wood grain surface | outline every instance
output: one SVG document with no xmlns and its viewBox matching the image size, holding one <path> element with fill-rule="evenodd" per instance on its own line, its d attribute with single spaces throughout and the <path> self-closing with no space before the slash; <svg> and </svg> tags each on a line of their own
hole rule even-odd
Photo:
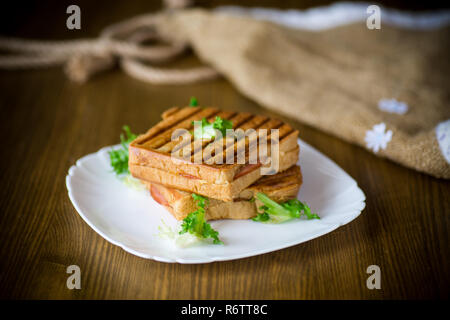
<svg viewBox="0 0 450 320">
<path fill-rule="evenodd" d="M 153 86 L 133 79 L 116 70 L 101 75 L 82 85 L 68 82 L 59 67 L 36 71 L 0 71 L 0 130 L 2 139 L 0 181 L 0 298 L 55 299 L 373 299 L 449 298 L 449 245 L 450 183 L 418 173 L 377 157 L 362 149 L 289 119 L 282 118 L 300 131 L 300 137 L 332 159 L 355 179 L 367 196 L 366 208 L 356 220 L 320 238 L 279 251 L 245 259 L 200 265 L 166 264 L 133 256 L 103 239 L 79 217 L 68 197 L 64 180 L 69 168 L 80 157 L 117 142 L 122 125 L 129 124 L 133 131 L 142 133 L 159 120 L 161 112 L 172 106 L 186 104 L 190 96 L 196 96 L 202 105 L 214 105 L 225 109 L 274 115 L 241 95 L 224 79 L 186 86 Z M 53 39 L 75 38 L 95 35 L 107 24 L 141 13 L 156 10 L 161 3 L 149 1 L 99 2 L 79 1 L 82 12 L 82 31 L 68 31 L 65 27 L 67 1 L 36 3 L 28 10 L 9 8 L 8 17 L 2 12 L 1 32 L 16 36 Z M 81 290 L 68 290 L 66 267 L 73 264 L 81 267 Z M 379 265 L 381 269 L 381 290 L 369 290 L 366 286 L 368 265 Z M 305 7 L 311 4 L 307 1 L 285 1 L 282 7 Z M 199 63 L 191 56 L 187 56 L 179 65 L 190 65 Z M 258 4 L 276 6 L 273 1 L 263 1 Z M 243 3 L 255 5 L 251 0 Z"/>
</svg>

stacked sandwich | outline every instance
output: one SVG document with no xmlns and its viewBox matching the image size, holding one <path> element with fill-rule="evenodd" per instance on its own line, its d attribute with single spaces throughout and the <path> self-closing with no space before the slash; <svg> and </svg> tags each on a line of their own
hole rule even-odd
<svg viewBox="0 0 450 320">
<path fill-rule="evenodd" d="M 181 108 L 175 107 L 163 113 L 161 121 L 129 144 L 129 167 L 131 175 L 141 180 L 148 188 L 154 200 L 168 209 L 177 220 L 182 220 L 197 209 L 197 204 L 192 194 L 197 194 L 209 199 L 205 214 L 206 220 L 223 219 L 248 219 L 257 215 L 257 208 L 259 204 L 255 199 L 256 194 L 263 193 L 273 200 L 278 202 L 296 198 L 297 194 L 302 182 L 300 167 L 296 165 L 299 154 L 299 148 L 297 140 L 298 132 L 282 121 L 265 116 L 239 112 L 222 111 L 216 108 L 185 107 Z M 250 132 L 249 129 L 254 129 L 254 134 L 227 136 L 223 130 L 224 136 L 201 135 L 207 130 L 199 131 L 194 126 L 197 120 L 219 131 L 224 123 L 229 124 L 223 127 L 240 132 Z M 263 144 L 266 152 L 259 152 Z M 255 158 L 251 154 L 259 155 L 255 164 Z"/>
</svg>

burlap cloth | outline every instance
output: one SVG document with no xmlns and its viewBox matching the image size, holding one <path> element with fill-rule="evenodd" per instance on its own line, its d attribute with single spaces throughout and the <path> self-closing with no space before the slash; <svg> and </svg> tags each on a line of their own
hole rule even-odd
<svg viewBox="0 0 450 320">
<path fill-rule="evenodd" d="M 196 9 L 179 11 L 163 17 L 158 25 L 159 32 L 169 37 L 188 42 L 203 61 L 218 70 L 243 94 L 267 108 L 286 115 L 368 149 L 365 139 L 368 130 L 372 130 L 374 125 L 385 123 L 387 130 L 392 130 L 392 140 L 388 142 L 385 149 L 380 149 L 376 154 L 390 159 L 405 166 L 442 178 L 450 178 L 450 166 L 445 159 L 437 141 L 435 129 L 439 123 L 450 118 L 450 89 L 449 28 L 427 31 L 417 31 L 395 28 L 382 25 L 381 30 L 369 30 L 364 22 L 318 32 L 296 30 L 253 19 L 224 15 Z M 406 114 L 387 113 L 378 108 L 380 99 L 395 99 L 407 103 L 409 108 Z"/>
<path fill-rule="evenodd" d="M 450 49 L 450 35 L 448 27 L 426 31 L 395 28 L 383 24 L 380 30 L 369 30 L 364 22 L 318 31 L 306 31 L 284 27 L 259 20 L 198 9 L 178 9 L 140 16 L 106 27 L 97 39 L 49 42 L 0 37 L 0 49 L 17 53 L 0 56 L 0 68 L 13 69 L 50 66 L 63 64 L 70 79 L 81 82 L 87 80 L 94 74 L 118 64 L 130 76 L 155 84 L 181 84 L 210 79 L 220 74 L 226 77 L 240 92 L 264 106 L 363 147 L 379 156 L 385 157 L 403 165 L 442 178 L 450 178 Z M 188 46 L 192 47 L 196 54 L 209 66 L 188 70 L 166 69 L 150 65 L 173 59 Z M 144 39 L 160 39 L 170 42 L 171 46 L 141 46 Z M 186 0 L 165 1 L 181 3 L 177 8 L 186 6 Z"/>
</svg>

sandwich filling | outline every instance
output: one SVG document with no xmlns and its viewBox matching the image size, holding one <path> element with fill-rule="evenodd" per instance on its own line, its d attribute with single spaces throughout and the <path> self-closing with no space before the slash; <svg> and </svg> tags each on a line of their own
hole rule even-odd
<svg viewBox="0 0 450 320">
<path fill-rule="evenodd" d="M 255 195 L 260 192 L 264 193 L 276 201 L 284 201 L 296 198 L 297 194 L 302 183 L 302 178 L 301 171 L 299 166 L 293 166 L 287 170 L 278 174 L 264 177 L 242 191 L 239 194 L 232 202 L 227 202 L 210 198 L 208 206 L 206 208 L 206 220 L 227 219 L 248 219 L 254 217 L 258 213 L 257 209 L 261 204 L 255 199 Z M 143 181 L 154 200 L 171 212 L 174 217 L 178 220 L 182 220 L 191 212 L 195 210 L 196 205 L 192 198 L 192 193 L 165 186 L 158 184 Z"/>
</svg>

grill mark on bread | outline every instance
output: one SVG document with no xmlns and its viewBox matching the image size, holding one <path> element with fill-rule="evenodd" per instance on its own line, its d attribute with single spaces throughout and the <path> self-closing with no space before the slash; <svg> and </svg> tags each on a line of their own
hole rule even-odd
<svg viewBox="0 0 450 320">
<path fill-rule="evenodd" d="M 279 139 L 278 143 L 281 144 L 284 138 L 286 137 L 294 131 L 290 126 L 285 124 L 280 124 L 282 125 L 275 128 L 272 128 L 269 130 L 274 129 L 279 129 Z M 267 141 L 267 150 L 269 151 L 271 147 L 272 139 L 272 132 L 268 130 L 266 143 Z M 247 163 L 247 161 L 252 151 L 253 153 L 253 149 L 250 150 L 250 143 L 246 143 L 245 151 L 246 153 L 246 157 L 245 159 Z M 234 161 L 235 164 L 237 161 L 237 156 L 236 154 Z M 257 143 L 256 148 L 259 148 L 259 145 Z M 266 154 L 270 155 L 270 151 Z M 258 149 L 258 156 L 259 154 Z"/>
<path fill-rule="evenodd" d="M 202 109 L 198 107 L 188 108 L 178 109 L 167 118 L 160 122 L 150 129 L 143 135 L 134 140 L 134 144 L 143 145 L 149 140 L 161 133 L 161 132 L 169 129 L 174 127 L 180 122 L 193 115 L 202 111 Z"/>
<path fill-rule="evenodd" d="M 208 118 L 214 116 L 219 113 L 219 110 L 215 108 L 206 108 L 191 116 L 186 118 L 172 127 L 159 134 L 145 143 L 144 146 L 148 148 L 156 149 L 160 147 L 170 141 L 172 136 L 173 132 L 178 129 L 184 129 L 188 130 L 193 128 L 192 121 L 201 120 L 203 117 Z"/>
<path fill-rule="evenodd" d="M 289 185 L 297 184 L 297 182 L 293 180 L 288 180 L 284 179 L 286 180 L 280 180 L 275 182 L 275 181 L 271 184 L 266 184 L 260 185 L 258 186 L 264 190 L 267 188 L 271 188 L 278 189 L 282 187 L 291 186 Z"/>
<path fill-rule="evenodd" d="M 203 140 L 200 147 L 194 148 L 195 140 L 191 145 L 191 161 L 194 161 L 195 155 L 202 151 L 202 155 L 210 150 L 208 146 L 212 144 L 217 140 L 214 139 L 211 139 L 207 140 Z M 249 119 L 253 118 L 254 116 L 248 113 L 240 113 L 236 114 L 231 118 L 226 118 L 227 120 L 231 120 L 233 123 L 233 129 L 242 125 L 243 124 L 247 123 Z M 219 144 L 221 143 L 222 140 L 222 146 L 223 144 L 223 138 L 217 141 L 218 145 Z M 214 149 L 213 148 L 212 153 L 214 153 Z"/>
<path fill-rule="evenodd" d="M 249 129 L 253 129 L 258 130 L 259 127 L 266 123 L 270 120 L 268 117 L 258 116 L 254 116 L 253 119 L 257 122 L 249 121 L 247 122 L 235 129 L 240 129 L 244 131 L 244 132 Z M 225 150 L 233 145 L 236 145 L 242 138 L 238 140 L 232 139 L 226 139 L 225 137 L 225 143 L 224 145 L 222 141 L 222 155 L 224 151 Z M 215 157 L 215 150 L 213 150 L 212 154 L 211 152 L 212 157 Z"/>
<path fill-rule="evenodd" d="M 173 107 L 163 112 L 162 115 L 161 114 L 163 120 L 164 120 L 173 115 L 181 109 L 178 107 Z"/>
<path fill-rule="evenodd" d="M 258 139 L 260 135 L 258 132 L 257 134 L 252 136 L 250 140 L 246 137 L 240 140 L 241 141 L 245 138 L 245 148 L 241 153 L 237 153 L 237 145 L 235 145 L 234 156 L 233 164 L 228 165 L 231 167 L 240 166 L 240 167 L 235 174 L 234 179 L 241 177 L 246 174 L 247 174 L 260 167 L 261 165 L 259 157 L 259 150 L 257 150 L 257 164 L 249 164 L 249 158 L 251 153 L 254 152 L 254 149 L 250 149 L 250 143 Z M 270 151 L 271 145 L 271 129 L 279 129 L 279 144 L 281 144 L 283 139 L 295 131 L 288 125 L 284 124 L 280 121 L 273 126 L 267 123 L 258 129 L 267 129 L 267 150 Z M 242 154 L 242 152 L 245 152 L 245 164 L 237 164 L 237 160 L 238 156 Z M 253 166 L 253 170 L 245 171 L 247 167 L 250 167 Z M 267 152 L 267 155 L 270 156 L 270 152 Z M 256 144 L 256 148 L 259 148 L 258 144 Z"/>
<path fill-rule="evenodd" d="M 299 166 L 294 166 L 283 172 L 279 173 L 275 175 L 264 176 L 250 187 L 257 188 L 261 188 L 265 190 L 272 188 L 279 188 L 301 183 L 302 182 L 302 178 Z"/>
<path fill-rule="evenodd" d="M 233 158 L 233 165 L 228 164 L 227 166 L 242 166 L 245 164 L 237 164 L 237 158 L 242 152 L 246 152 L 245 161 L 247 163 L 250 154 L 248 153 L 250 143 L 257 142 L 257 140 L 261 134 L 259 130 L 263 129 L 267 129 L 268 133 L 267 137 L 271 136 L 270 135 L 270 129 L 275 129 L 282 125 L 282 121 L 275 119 L 269 119 L 269 121 L 265 122 L 257 128 L 255 128 L 256 134 L 249 137 L 249 138 L 245 136 L 231 144 L 224 149 L 221 154 L 215 155 L 211 159 L 212 163 L 217 163 L 219 158 L 222 157 L 222 162 L 225 163 L 228 152 L 233 152 L 234 157 Z M 238 148 L 242 148 L 243 151 L 238 153 Z"/>
<path fill-rule="evenodd" d="M 187 148 L 187 146 L 192 139 L 193 137 L 194 136 L 190 133 L 186 133 L 182 135 L 177 139 L 172 141 L 168 141 L 168 142 L 157 149 L 157 151 L 168 153 L 176 152 L 180 150 L 182 148 Z M 223 111 L 222 111 L 217 114 L 212 114 L 214 115 L 207 117 L 207 121 L 211 123 L 216 119 L 214 118 L 218 116 L 225 119 L 228 119 L 236 114 L 235 112 Z M 189 129 L 193 128 L 192 124 Z M 186 144 L 183 140 L 187 140 Z M 193 142 L 191 142 L 192 146 Z M 183 152 L 185 151 L 181 151 L 179 152 Z M 182 139 L 181 141 L 179 140 Z"/>
<path fill-rule="evenodd" d="M 223 157 L 224 152 L 227 148 L 231 148 L 232 145 L 236 145 L 236 144 L 243 139 L 237 140 L 233 139 L 235 138 L 229 139 L 231 138 L 223 137 L 225 138 L 218 141 L 214 141 L 207 146 L 205 149 L 209 154 L 208 148 L 212 149 L 210 155 L 212 156 L 203 160 L 207 163 L 215 164 L 216 155 L 215 148 L 217 144 L 222 145 L 222 152 L 218 156 L 222 155 Z M 240 125 L 234 129 L 242 129 L 244 132 L 249 129 L 259 130 L 257 129 L 271 120 L 267 117 L 263 116 L 252 116 L 245 122 Z"/>
<path fill-rule="evenodd" d="M 162 149 L 160 151 L 171 153 L 176 157 L 179 158 L 187 157 L 188 156 L 187 152 L 189 151 L 189 161 L 193 162 L 192 161 L 192 153 L 195 148 L 196 144 L 200 143 L 200 140 L 195 141 L 193 136 L 190 132 L 185 134 L 180 137 L 187 142 L 185 143 L 178 140 L 170 142 Z M 209 123 L 212 123 L 215 119 L 216 116 L 220 116 L 221 118 L 229 120 L 231 117 L 231 119 L 237 114 L 234 112 L 223 111 L 216 115 L 211 117 L 207 119 Z M 208 140 L 202 140 L 202 146 L 208 142 Z M 198 145 L 196 149 L 199 149 Z"/>
<path fill-rule="evenodd" d="M 271 194 L 274 196 L 280 197 L 279 201 L 283 201 L 288 200 L 282 195 L 286 192 L 287 193 L 293 188 L 297 188 L 302 185 L 303 181 L 302 173 L 299 166 L 293 166 L 285 171 L 276 175 L 266 176 L 263 177 L 255 183 L 248 188 L 249 191 L 253 192 L 254 196 L 257 192 L 262 192 L 267 194 Z"/>
<path fill-rule="evenodd" d="M 283 172 L 281 172 L 275 175 L 268 175 L 263 177 L 254 184 L 257 185 L 269 185 L 273 183 L 275 181 L 279 181 L 283 179 L 289 179 L 298 175 L 299 169 L 296 165 Z"/>
<path fill-rule="evenodd" d="M 190 144 L 190 153 L 191 161 L 193 161 L 194 157 L 194 155 L 200 151 L 203 151 L 205 146 L 210 143 L 214 139 L 195 139 L 195 137 L 192 137 L 196 140 L 193 140 Z M 232 121 L 234 126 L 235 123 L 238 123 L 242 121 L 242 114 L 234 112 L 223 112 L 223 116 L 220 118 Z M 187 153 L 187 146 L 184 147 Z M 209 122 L 211 123 L 215 121 L 214 120 Z"/>
</svg>

